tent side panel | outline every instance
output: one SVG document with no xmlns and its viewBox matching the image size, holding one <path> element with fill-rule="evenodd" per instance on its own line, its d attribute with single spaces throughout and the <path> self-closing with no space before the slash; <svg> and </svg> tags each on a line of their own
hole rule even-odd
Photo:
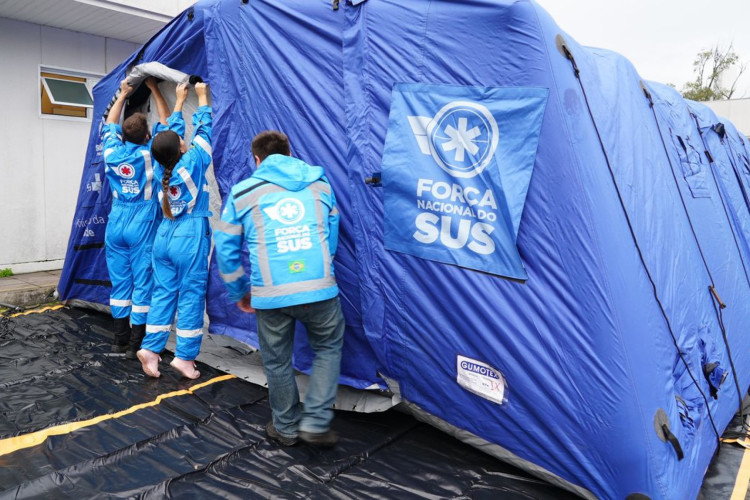
<svg viewBox="0 0 750 500">
<path fill-rule="evenodd" d="M 399 215 L 385 213 L 380 190 L 356 185 L 358 218 L 359 260 L 365 329 L 389 376 L 397 379 L 406 398 L 454 426 L 465 429 L 603 497 L 617 497 L 640 491 L 667 496 L 650 469 L 650 463 L 673 451 L 655 438 L 652 419 L 657 405 L 675 404 L 653 380 L 671 372 L 674 350 L 636 252 L 589 116 L 585 115 L 584 100 L 569 64 L 555 48 L 556 25 L 530 2 L 474 2 L 475 16 L 466 16 L 448 2 L 392 4 L 369 1 L 347 11 L 349 23 L 345 37 L 345 72 L 352 176 L 364 177 L 380 171 L 394 83 L 419 83 L 497 87 L 542 87 L 550 90 L 537 157 L 518 235 L 518 247 L 530 278 L 524 285 L 471 271 L 384 250 L 382 227 L 364 223 Z M 502 373 L 507 383 L 507 402 L 499 405 L 469 392 L 457 384 L 457 356 L 483 361 Z M 616 455 L 608 444 L 612 435 L 621 436 Z M 631 359 L 633 347 L 637 345 L 644 352 Z M 651 449 L 653 440 L 661 447 L 657 453 Z"/>
<path fill-rule="evenodd" d="M 359 287 L 353 232 L 352 196 L 345 153 L 346 141 L 343 94 L 341 36 L 344 18 L 343 10 L 335 12 L 328 4 L 297 0 L 288 2 L 217 2 L 207 12 L 206 46 L 208 65 L 215 101 L 215 145 L 214 169 L 221 193 L 224 197 L 234 183 L 250 176 L 255 167 L 250 151 L 252 138 L 261 131 L 271 129 L 282 130 L 290 139 L 292 154 L 311 164 L 323 166 L 335 193 L 341 214 L 338 250 L 334 265 L 347 327 L 343 357 L 341 382 L 361 389 L 380 382 L 376 359 L 361 327 Z M 211 332 L 230 334 L 257 346 L 255 320 L 240 312 L 229 300 L 214 263 L 211 267 L 207 308 L 211 321 Z M 313 354 L 300 327 L 295 348 L 295 367 L 305 373 L 311 369 Z"/>
</svg>

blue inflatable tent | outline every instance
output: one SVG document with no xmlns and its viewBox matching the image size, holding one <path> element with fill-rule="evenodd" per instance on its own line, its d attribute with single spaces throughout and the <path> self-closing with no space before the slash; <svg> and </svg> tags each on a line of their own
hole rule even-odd
<svg viewBox="0 0 750 500">
<path fill-rule="evenodd" d="M 219 197 L 251 172 L 250 139 L 263 129 L 278 128 L 290 136 L 294 155 L 325 168 L 339 200 L 342 217 L 336 268 L 347 324 L 341 383 L 357 388 L 379 387 L 399 393 L 408 407 L 427 421 L 547 480 L 589 498 L 694 498 L 722 433 L 750 383 L 750 230 L 748 145 L 735 128 L 699 104 L 686 102 L 671 88 L 642 81 L 629 61 L 609 51 L 580 47 L 532 0 L 311 1 L 202 0 L 179 16 L 94 88 L 96 115 L 100 117 L 131 66 L 153 60 L 185 73 L 201 75 L 211 86 L 214 115 L 214 171 Z M 106 305 L 110 295 L 102 240 L 111 198 L 108 188 L 90 189 L 103 170 L 97 120 L 93 121 L 76 216 L 59 289 L 62 300 Z M 253 319 L 228 302 L 215 265 L 212 261 L 207 307 L 211 330 L 257 345 Z M 294 359 L 301 372 L 310 368 L 310 353 L 301 334 Z"/>
</svg>

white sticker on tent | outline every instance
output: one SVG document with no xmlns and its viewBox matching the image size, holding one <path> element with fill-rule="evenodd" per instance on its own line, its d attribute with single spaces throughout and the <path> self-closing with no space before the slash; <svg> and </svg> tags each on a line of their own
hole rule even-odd
<svg viewBox="0 0 750 500">
<path fill-rule="evenodd" d="M 505 390 L 506 386 L 504 378 L 500 371 L 485 363 L 459 355 L 457 357 L 457 382 L 460 386 L 477 395 L 498 404 L 503 404 L 505 401 Z"/>
</svg>

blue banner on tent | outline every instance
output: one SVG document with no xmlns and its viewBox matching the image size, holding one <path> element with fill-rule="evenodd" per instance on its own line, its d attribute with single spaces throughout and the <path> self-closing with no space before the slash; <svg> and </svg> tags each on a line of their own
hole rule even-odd
<svg viewBox="0 0 750 500">
<path fill-rule="evenodd" d="M 385 194 L 385 248 L 427 259 L 517 279 L 527 279 L 516 245 L 516 237 L 533 168 L 548 92 L 542 88 L 501 88 L 414 84 L 399 84 L 394 86 L 382 168 L 382 177 Z"/>
</svg>

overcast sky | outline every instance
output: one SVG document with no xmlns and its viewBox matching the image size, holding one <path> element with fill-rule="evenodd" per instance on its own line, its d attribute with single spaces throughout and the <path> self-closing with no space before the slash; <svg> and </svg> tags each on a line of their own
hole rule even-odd
<svg viewBox="0 0 750 500">
<path fill-rule="evenodd" d="M 644 79 L 675 84 L 680 90 L 684 83 L 694 78 L 692 62 L 698 52 L 719 43 L 724 47 L 733 42 L 735 51 L 742 61 L 748 62 L 748 67 L 738 83 L 738 90 L 734 97 L 750 97 L 750 0 L 638 0 L 618 1 L 596 0 L 537 0 L 552 16 L 560 27 L 580 44 L 611 49 L 629 58 Z"/>
</svg>

